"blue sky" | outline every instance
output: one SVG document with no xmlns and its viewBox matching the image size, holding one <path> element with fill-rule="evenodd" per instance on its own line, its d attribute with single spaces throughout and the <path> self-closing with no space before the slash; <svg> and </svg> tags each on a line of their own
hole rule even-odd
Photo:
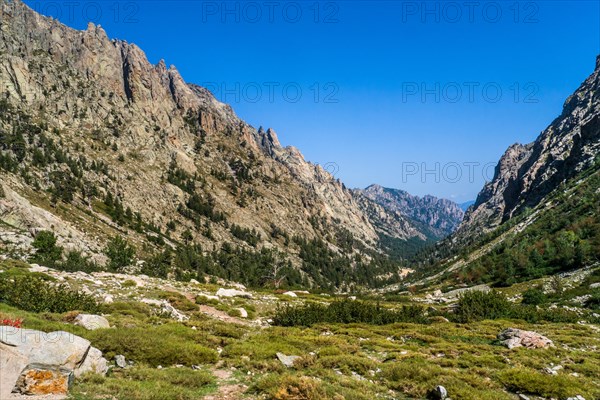
<svg viewBox="0 0 600 400">
<path fill-rule="evenodd" d="M 593 70 L 596 55 L 600 53 L 600 10 L 598 1 L 480 1 L 476 2 L 366 1 L 156 1 L 25 1 L 33 8 L 78 29 L 85 29 L 88 20 L 101 24 L 110 36 L 140 45 L 154 64 L 162 58 L 178 67 L 185 80 L 209 87 L 220 99 L 232 105 L 240 117 L 255 126 L 274 127 L 284 145 L 298 146 L 308 160 L 325 165 L 350 187 L 364 187 L 372 183 L 403 189 L 418 195 L 431 194 L 461 202 L 475 198 L 502 153 L 511 143 L 532 141 L 560 112 L 563 102 Z"/>
</svg>

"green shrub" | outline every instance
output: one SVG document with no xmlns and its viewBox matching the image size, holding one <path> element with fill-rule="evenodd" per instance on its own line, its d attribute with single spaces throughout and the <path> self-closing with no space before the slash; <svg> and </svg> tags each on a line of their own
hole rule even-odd
<svg viewBox="0 0 600 400">
<path fill-rule="evenodd" d="M 390 310 L 382 307 L 378 304 L 373 304 L 360 301 L 351 301 L 345 300 L 333 302 L 327 306 L 316 304 L 310 304 L 294 307 L 289 306 L 278 310 L 273 319 L 275 325 L 284 326 L 309 326 L 319 323 L 363 323 L 375 325 L 381 325 L 402 322 L 425 323 L 427 322 L 424 311 L 420 306 L 404 306 L 398 310 Z"/>
<path fill-rule="evenodd" d="M 57 239 L 53 232 L 45 231 L 40 231 L 36 236 L 32 244 L 36 251 L 35 255 L 31 259 L 32 261 L 48 267 L 55 267 L 57 263 L 61 258 L 63 249 L 57 245 Z"/>
<path fill-rule="evenodd" d="M 75 272 L 80 271 L 88 273 L 96 272 L 100 270 L 99 266 L 93 261 L 90 258 L 83 256 L 81 252 L 77 251 L 70 251 L 62 262 L 56 265 L 56 268 L 64 271 L 71 272 Z"/>
<path fill-rule="evenodd" d="M 496 319 L 509 317 L 512 311 L 512 304 L 507 300 L 505 296 L 498 292 L 494 291 L 487 292 L 477 291 L 468 291 L 460 296 L 455 312 L 452 316 L 456 322 L 465 323 L 490 319 Z"/>
<path fill-rule="evenodd" d="M 105 252 L 110 261 L 108 265 L 109 269 L 116 271 L 120 271 L 124 268 L 132 264 L 135 253 L 135 249 L 129 245 L 127 241 L 118 235 L 111 240 L 107 245 Z"/>
<path fill-rule="evenodd" d="M 125 288 L 133 287 L 137 287 L 137 283 L 135 281 L 131 280 L 126 280 L 120 285 Z"/>
<path fill-rule="evenodd" d="M 600 309 L 600 290 L 595 290 L 597 291 L 593 292 L 591 297 L 585 302 L 585 306 L 588 308 L 596 310 Z"/>
<path fill-rule="evenodd" d="M 544 304 L 549 300 L 541 287 L 534 287 L 536 288 L 531 288 L 527 290 L 523 293 L 523 299 L 521 303 L 529 305 L 539 305 Z"/>
<path fill-rule="evenodd" d="M 98 306 L 93 297 L 79 292 L 73 291 L 66 285 L 56 285 L 48 282 L 38 277 L 25 275 L 23 276 L 16 276 L 11 279 L 5 278 L 0 278 L 0 301 L 23 310 L 40 313 L 41 312 L 61 313 L 74 310 L 90 312 L 97 312 Z"/>
</svg>

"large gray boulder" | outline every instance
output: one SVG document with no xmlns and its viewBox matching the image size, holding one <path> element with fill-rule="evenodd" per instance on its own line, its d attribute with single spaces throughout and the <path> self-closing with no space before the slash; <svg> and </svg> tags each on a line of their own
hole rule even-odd
<svg viewBox="0 0 600 400">
<path fill-rule="evenodd" d="M 64 331 L 47 333 L 34 330 L 22 329 L 6 326 L 0 326 L 0 393 L 0 398 L 8 398 L 12 391 L 25 395 L 66 394 L 73 378 L 87 372 L 105 374 L 107 370 L 107 363 L 98 349 L 93 348 L 88 340 Z"/>
</svg>

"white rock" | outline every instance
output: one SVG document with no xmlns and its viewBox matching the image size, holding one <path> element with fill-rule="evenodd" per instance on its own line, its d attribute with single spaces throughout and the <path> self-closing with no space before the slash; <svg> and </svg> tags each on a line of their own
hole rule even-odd
<svg viewBox="0 0 600 400">
<path fill-rule="evenodd" d="M 238 312 L 239 311 L 241 318 L 248 318 L 248 312 L 243 308 L 237 308 Z"/>
<path fill-rule="evenodd" d="M 216 292 L 216 296 L 221 297 L 225 297 L 229 298 L 233 297 L 252 298 L 252 294 L 250 293 L 235 289 L 227 289 L 221 288 Z"/>
<path fill-rule="evenodd" d="M 293 367 L 296 360 L 300 358 L 299 356 L 288 356 L 282 353 L 277 352 L 276 355 L 280 362 L 285 366 L 289 368 Z"/>
<path fill-rule="evenodd" d="M 115 363 L 117 367 L 121 368 L 125 368 L 127 365 L 126 358 L 122 355 L 116 355 L 115 358 Z"/>
<path fill-rule="evenodd" d="M 75 320 L 75 324 L 83 327 L 88 330 L 102 329 L 106 329 L 110 328 L 110 324 L 106 318 L 98 315 L 83 314 L 79 314 Z"/>
<path fill-rule="evenodd" d="M 102 352 L 98 349 L 91 346 L 84 361 L 74 372 L 75 377 L 79 377 L 86 373 L 94 373 L 104 375 L 108 372 L 108 362 L 103 356 Z"/>
<path fill-rule="evenodd" d="M 287 296 L 295 298 L 299 297 L 297 295 L 297 294 L 291 291 L 289 291 L 282 294 L 285 296 Z"/>
</svg>

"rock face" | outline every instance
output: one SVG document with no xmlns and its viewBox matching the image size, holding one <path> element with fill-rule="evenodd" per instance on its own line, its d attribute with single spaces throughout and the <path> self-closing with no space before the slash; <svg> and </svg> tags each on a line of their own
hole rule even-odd
<svg viewBox="0 0 600 400">
<path fill-rule="evenodd" d="M 411 225 L 413 230 L 419 233 L 421 237 L 440 239 L 453 233 L 458 227 L 463 219 L 464 213 L 458 204 L 446 199 L 441 199 L 431 196 L 418 197 L 401 190 L 385 188 L 379 185 L 372 185 L 363 190 L 355 190 L 354 192 L 367 198 L 383 207 L 389 213 L 403 216 L 407 224 Z"/>
<path fill-rule="evenodd" d="M 549 339 L 535 332 L 522 330 L 513 328 L 509 328 L 498 334 L 498 338 L 504 345 L 510 349 L 518 347 L 523 347 L 532 349 L 539 348 L 546 348 L 553 346 L 553 342 Z"/>
<path fill-rule="evenodd" d="M 561 115 L 546 128 L 534 142 L 526 145 L 518 144 L 511 146 L 501 158 L 496 168 L 494 177 L 479 194 L 476 202 L 468 211 L 458 233 L 459 238 L 488 231 L 516 215 L 528 207 L 532 208 L 536 206 L 550 193 L 566 180 L 573 177 L 583 170 L 593 165 L 597 158 L 600 148 L 600 60 L 600 55 L 596 63 L 596 69 L 566 101 Z"/>
<path fill-rule="evenodd" d="M 348 237 L 367 263 L 370 259 L 366 251 L 377 251 L 380 229 L 401 240 L 420 235 L 409 224 L 385 217 L 377 223 L 391 222 L 392 227 L 374 226 L 354 194 L 322 167 L 306 161 L 296 148 L 282 146 L 274 129 L 256 129 L 238 118 L 231 107 L 216 100 L 207 89 L 185 82 L 176 68 L 162 61 L 155 65 L 150 63 L 141 48 L 121 40 L 111 40 L 101 27 L 90 24 L 85 31 L 77 31 L 36 13 L 19 0 L 0 0 L 0 86 L 4 95 L 0 107 L 0 132 L 20 132 L 0 141 L 0 152 L 14 162 L 0 169 L 1 180 L 6 195 L 0 201 L 0 220 L 7 222 L 0 233 L 22 251 L 28 251 L 32 238 L 26 232 L 53 230 L 59 238 L 59 244 L 69 250 L 80 250 L 102 262 L 102 250 L 110 237 L 122 232 L 123 223 L 120 227 L 97 206 L 110 194 L 125 210 L 129 208 L 146 224 L 165 232 L 169 226 L 175 226 L 172 237 L 178 239 L 189 229 L 195 242 L 207 251 L 218 249 L 226 242 L 241 248 L 273 248 L 288 253 L 294 266 L 301 267 L 297 249 L 288 238 L 321 239 L 334 250 L 340 251 L 340 237 Z M 52 200 L 71 204 L 72 219 L 61 218 L 53 207 L 44 208 L 32 199 L 34 193 L 53 192 Z M 230 229 L 233 225 L 256 230 L 257 244 L 250 246 Z M 156 233 L 128 231 L 132 240 L 154 246 L 148 237 Z M 20 167 L 25 167 L 30 180 L 21 178 Z M 190 203 L 197 205 L 192 213 Z"/>
<path fill-rule="evenodd" d="M 4 326 L 0 326 L 0 365 L 2 373 L 0 377 L 0 398 L 6 398 L 13 390 L 18 393 L 29 395 L 48 394 L 66 394 L 73 378 L 87 372 L 105 374 L 107 370 L 107 363 L 99 350 L 90 346 L 90 342 L 82 338 L 66 332 L 58 332 L 46 333 L 38 331 Z"/>
</svg>

